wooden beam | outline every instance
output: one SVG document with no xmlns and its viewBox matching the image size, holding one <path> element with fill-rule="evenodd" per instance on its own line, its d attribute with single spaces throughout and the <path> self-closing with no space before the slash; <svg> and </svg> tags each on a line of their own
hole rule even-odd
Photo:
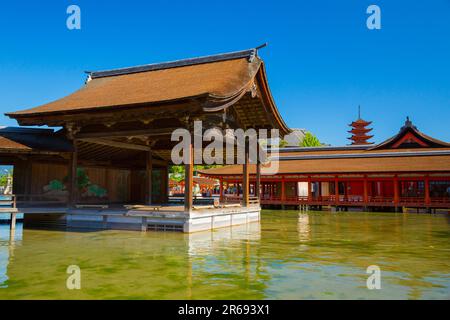
<svg viewBox="0 0 450 320">
<path fill-rule="evenodd" d="M 110 131 L 94 132 L 78 133 L 76 136 L 77 139 L 96 138 L 120 137 L 135 136 L 162 136 L 171 135 L 174 130 L 179 128 L 173 127 L 174 128 L 148 129 L 130 130 Z"/>
<path fill-rule="evenodd" d="M 122 142 L 100 138 L 85 138 L 83 139 L 79 139 L 82 141 L 96 144 L 119 148 L 134 150 L 145 151 L 151 151 L 150 147 L 144 145 L 134 144 Z"/>
</svg>

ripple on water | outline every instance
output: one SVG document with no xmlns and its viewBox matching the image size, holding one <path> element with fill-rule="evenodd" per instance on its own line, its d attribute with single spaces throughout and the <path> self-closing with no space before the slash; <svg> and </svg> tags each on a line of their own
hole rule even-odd
<svg viewBox="0 0 450 320">
<path fill-rule="evenodd" d="M 261 222 L 189 235 L 179 233 L 107 231 L 97 232 L 72 232 L 22 229 L 19 223 L 14 242 L 9 240 L 9 229 L 7 225 L 0 225 L 0 298 L 7 299 L 304 299 L 448 299 L 450 295 L 450 228 L 446 217 L 438 215 L 379 213 L 342 213 L 311 212 L 302 215 L 295 211 L 263 211 Z M 74 264 L 81 268 L 82 290 L 66 290 L 67 266 Z M 369 265 L 377 265 L 381 267 L 382 290 L 367 290 L 366 285 L 367 275 L 366 270 Z"/>
</svg>

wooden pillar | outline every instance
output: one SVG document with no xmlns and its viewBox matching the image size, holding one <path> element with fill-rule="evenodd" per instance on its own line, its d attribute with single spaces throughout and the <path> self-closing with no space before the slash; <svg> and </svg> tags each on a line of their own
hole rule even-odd
<svg viewBox="0 0 450 320">
<path fill-rule="evenodd" d="M 69 180 L 68 183 L 68 193 L 69 191 L 68 197 L 69 207 L 73 207 L 76 205 L 78 198 L 77 172 L 77 159 L 78 155 L 77 144 L 76 140 L 73 140 L 73 151 L 71 154 L 69 162 L 68 175 Z"/>
<path fill-rule="evenodd" d="M 282 177 L 281 186 L 281 201 L 284 202 L 286 198 L 285 189 L 285 183 L 284 176 Z"/>
<path fill-rule="evenodd" d="M 11 213 L 10 216 L 10 230 L 15 230 L 16 226 L 16 213 Z"/>
<path fill-rule="evenodd" d="M 339 204 L 340 200 L 339 193 L 339 181 L 337 177 L 336 176 L 334 180 L 335 186 L 335 203 L 338 204 Z"/>
<path fill-rule="evenodd" d="M 153 162 L 152 152 L 153 151 L 149 150 L 146 155 L 146 189 L 145 187 L 146 193 L 146 204 L 151 205 L 152 203 L 152 182 Z"/>
<path fill-rule="evenodd" d="M 224 196 L 224 192 L 223 183 L 224 183 L 222 178 L 220 178 L 219 181 L 219 202 L 222 203 L 223 201 Z"/>
<path fill-rule="evenodd" d="M 169 169 L 168 165 L 166 165 L 163 170 L 164 182 L 163 180 L 164 185 L 163 192 L 164 192 L 162 202 L 164 203 L 168 203 L 169 201 L 168 196 L 169 198 L 169 188 L 170 190 L 169 181 Z"/>
<path fill-rule="evenodd" d="M 260 202 L 261 198 L 261 164 L 258 159 L 258 161 L 256 165 L 256 178 L 255 191 L 255 195 L 258 199 Z"/>
<path fill-rule="evenodd" d="M 243 179 L 242 188 L 243 192 L 242 205 L 244 207 L 248 207 L 249 205 L 249 181 L 250 183 L 249 174 L 249 147 L 247 143 L 245 145 L 245 157 L 243 167 Z"/>
<path fill-rule="evenodd" d="M 394 205 L 397 207 L 399 203 L 400 198 L 399 195 L 399 183 L 398 178 L 396 175 L 394 178 Z"/>
<path fill-rule="evenodd" d="M 307 180 L 308 184 L 308 201 L 312 201 L 312 188 L 311 184 L 312 184 L 311 178 L 309 175 Z"/>
<path fill-rule="evenodd" d="M 344 185 L 344 201 L 348 201 L 348 184 L 345 180 L 343 183 Z"/>
<path fill-rule="evenodd" d="M 366 205 L 369 201 L 368 194 L 368 183 L 367 176 L 364 176 L 363 187 L 364 192 L 363 196 L 363 200 Z"/>
<path fill-rule="evenodd" d="M 193 200 L 193 165 L 194 167 L 193 158 L 193 147 L 192 142 L 191 140 L 188 150 L 186 150 L 188 153 L 187 158 L 189 163 L 185 163 L 185 189 L 184 208 L 186 212 L 190 212 L 192 210 Z"/>
<path fill-rule="evenodd" d="M 424 185 L 425 183 L 424 193 L 425 191 L 425 202 L 426 204 L 430 204 L 431 203 L 429 185 L 429 175 L 425 176 Z"/>
</svg>

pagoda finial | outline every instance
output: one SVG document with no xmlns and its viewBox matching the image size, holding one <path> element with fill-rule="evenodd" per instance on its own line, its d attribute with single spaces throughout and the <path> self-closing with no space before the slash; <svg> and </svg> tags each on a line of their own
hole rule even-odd
<svg viewBox="0 0 450 320">
<path fill-rule="evenodd" d="M 361 119 L 361 109 L 359 104 L 358 107 L 358 119 Z"/>
</svg>

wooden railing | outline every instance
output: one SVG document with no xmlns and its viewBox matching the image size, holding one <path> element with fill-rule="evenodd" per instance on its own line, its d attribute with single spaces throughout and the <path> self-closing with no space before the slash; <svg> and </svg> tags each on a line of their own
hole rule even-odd
<svg viewBox="0 0 450 320">
<path fill-rule="evenodd" d="M 249 199 L 249 204 L 252 205 L 258 205 L 259 203 L 260 202 L 258 197 L 254 196 L 250 196 Z"/>
<path fill-rule="evenodd" d="M 224 195 L 222 202 L 222 203 L 227 204 L 233 204 L 242 203 L 242 196 L 230 195 Z M 259 201 L 258 197 L 254 196 L 249 196 L 249 204 L 252 205 L 258 205 L 260 201 Z"/>
<path fill-rule="evenodd" d="M 16 195 L 4 195 L 4 197 L 8 197 L 10 199 L 1 199 L 0 202 L 0 212 L 6 213 L 15 212 L 17 211 L 17 206 Z"/>
<path fill-rule="evenodd" d="M 27 207 L 40 206 L 38 207 L 47 206 L 56 206 L 67 205 L 68 201 L 68 196 L 58 196 L 42 194 L 18 194 L 14 196 L 18 207 Z"/>
<path fill-rule="evenodd" d="M 224 195 L 222 202 L 225 204 L 229 204 L 240 203 L 242 202 L 242 198 L 241 196 L 233 195 Z"/>
</svg>

